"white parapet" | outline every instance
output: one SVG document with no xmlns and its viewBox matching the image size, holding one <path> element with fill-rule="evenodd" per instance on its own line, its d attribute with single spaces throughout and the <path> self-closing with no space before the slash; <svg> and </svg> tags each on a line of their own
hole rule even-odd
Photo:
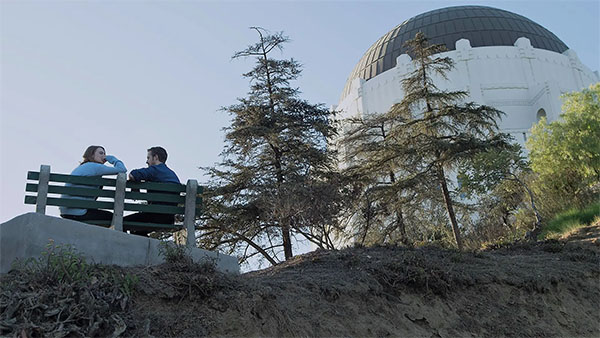
<svg viewBox="0 0 600 338">
<path fill-rule="evenodd" d="M 513 46 L 498 46 L 472 47 L 470 40 L 462 39 L 455 42 L 456 49 L 438 55 L 442 57 L 450 57 L 454 62 L 454 68 L 448 74 L 448 79 L 433 75 L 434 82 L 441 90 L 456 91 L 465 91 L 469 94 L 465 100 L 494 107 L 506 113 L 499 125 L 501 130 L 514 136 L 516 141 L 524 145 L 528 132 L 532 125 L 538 121 L 542 111 L 549 121 L 558 120 L 561 113 L 561 95 L 569 92 L 578 91 L 600 80 L 597 72 L 593 72 L 581 63 L 574 51 L 570 50 L 560 53 L 532 47 L 529 39 L 522 37 L 516 40 Z M 387 112 L 393 104 L 401 101 L 404 95 L 402 88 L 402 79 L 415 68 L 409 55 L 404 54 L 397 57 L 396 66 L 366 81 L 359 78 L 354 79 L 351 86 L 343 94 L 337 108 L 342 117 L 359 117 L 367 114 L 379 114 Z"/>
</svg>

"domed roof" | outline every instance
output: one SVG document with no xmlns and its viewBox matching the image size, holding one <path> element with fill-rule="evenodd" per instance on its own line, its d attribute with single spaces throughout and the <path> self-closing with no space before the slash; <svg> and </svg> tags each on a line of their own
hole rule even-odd
<svg viewBox="0 0 600 338">
<path fill-rule="evenodd" d="M 370 47 L 355 67 L 347 81 L 343 95 L 347 94 L 351 83 L 356 77 L 368 80 L 396 66 L 396 58 L 408 50 L 403 46 L 406 41 L 414 38 L 415 34 L 420 31 L 424 33 L 432 44 L 445 44 L 447 50 L 455 50 L 455 42 L 462 38 L 469 39 L 472 47 L 493 46 L 513 46 L 515 41 L 520 37 L 525 37 L 529 39 L 533 47 L 561 53 L 569 48 L 552 33 L 540 25 L 520 15 L 503 10 L 484 6 L 457 6 L 434 10 L 416 16 L 402 23 L 383 36 Z"/>
</svg>

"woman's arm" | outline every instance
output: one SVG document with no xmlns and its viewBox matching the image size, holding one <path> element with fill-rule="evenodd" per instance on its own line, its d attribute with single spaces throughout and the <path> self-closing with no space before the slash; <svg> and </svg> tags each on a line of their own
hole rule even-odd
<svg viewBox="0 0 600 338">
<path fill-rule="evenodd" d="M 114 156 L 109 155 L 106 158 L 107 162 L 111 163 L 114 167 L 106 166 L 102 164 L 89 162 L 90 164 L 94 164 L 93 169 L 93 174 L 89 176 L 115 175 L 113 174 L 123 173 L 128 172 L 123 162 L 119 160 Z"/>
<path fill-rule="evenodd" d="M 106 158 L 107 162 L 108 162 L 113 165 L 116 169 L 120 170 L 119 172 L 125 173 L 127 170 L 123 162 L 112 155 L 107 155 Z"/>
</svg>

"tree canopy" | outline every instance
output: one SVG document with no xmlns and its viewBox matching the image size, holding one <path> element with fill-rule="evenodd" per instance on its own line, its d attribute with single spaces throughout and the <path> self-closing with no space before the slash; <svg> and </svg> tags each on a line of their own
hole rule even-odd
<svg viewBox="0 0 600 338">
<path fill-rule="evenodd" d="M 581 91 L 564 95 L 563 112 L 560 119 L 549 123 L 544 118 L 531 128 L 531 136 L 526 143 L 530 152 L 531 166 L 533 170 L 546 184 L 570 194 L 577 194 L 590 185 L 600 183 L 600 83 L 596 83 Z"/>
</svg>

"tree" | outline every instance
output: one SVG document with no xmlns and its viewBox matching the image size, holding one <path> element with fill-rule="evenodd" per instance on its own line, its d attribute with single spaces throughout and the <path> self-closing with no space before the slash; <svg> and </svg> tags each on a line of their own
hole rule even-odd
<svg viewBox="0 0 600 338">
<path fill-rule="evenodd" d="M 424 34 L 419 32 L 414 39 L 407 42 L 413 57 L 414 70 L 402 81 L 404 92 L 403 100 L 378 119 L 387 130 L 385 139 L 366 147 L 370 151 L 357 150 L 357 155 L 361 160 L 360 166 L 376 170 L 379 177 L 396 176 L 390 178 L 388 186 L 395 193 L 390 196 L 402 196 L 404 191 L 428 186 L 432 182 L 436 182 L 444 204 L 451 223 L 456 245 L 462 250 L 462 241 L 446 173 L 455 169 L 458 164 L 469 160 L 478 153 L 507 146 L 507 136 L 498 132 L 497 120 L 501 117 L 502 113 L 494 108 L 470 103 L 460 103 L 466 96 L 467 92 L 457 91 L 452 92 L 440 90 L 434 82 L 434 76 L 439 76 L 444 79 L 453 66 L 451 58 L 439 56 L 444 49 L 443 45 L 430 45 Z M 359 128 L 354 131 L 367 139 L 371 137 L 369 133 L 372 128 Z"/>
<path fill-rule="evenodd" d="M 415 212 L 423 208 L 424 201 L 433 196 L 429 193 L 435 187 L 413 184 L 410 180 L 398 181 L 397 177 L 414 171 L 415 164 L 390 155 L 385 149 L 391 144 L 388 133 L 393 127 L 395 121 L 389 119 L 384 115 L 376 114 L 359 118 L 351 118 L 345 121 L 348 131 L 342 141 L 347 151 L 346 161 L 347 167 L 344 173 L 353 183 L 361 186 L 362 192 L 355 197 L 354 203 L 350 205 L 350 213 L 346 217 L 352 217 L 350 224 L 356 230 L 350 235 L 361 244 L 372 244 L 395 243 L 410 244 L 411 240 L 408 234 L 409 220 L 414 219 Z M 422 182 L 429 181 L 424 177 L 420 177 Z"/>
<path fill-rule="evenodd" d="M 301 65 L 293 59 L 279 60 L 271 57 L 275 50 L 282 50 L 283 45 L 290 40 L 281 33 L 268 34 L 263 28 L 253 27 L 259 36 L 259 41 L 234 55 L 233 59 L 252 57 L 257 61 L 252 70 L 242 75 L 250 80 L 251 86 L 247 97 L 238 99 L 238 103 L 223 109 L 232 115 L 232 124 L 226 129 L 226 146 L 222 154 L 224 160 L 217 167 L 207 168 L 212 178 L 207 194 L 206 216 L 202 225 L 204 245 L 212 248 L 228 246 L 230 251 L 243 250 L 242 260 L 260 254 L 272 264 L 278 263 L 281 248 L 286 260 L 292 257 L 292 239 L 297 234 L 322 247 L 329 247 L 328 230 L 335 224 L 337 196 L 334 167 L 334 154 L 327 148 L 327 138 L 333 136 L 335 131 L 331 123 L 332 112 L 319 105 L 311 104 L 299 98 L 299 89 L 290 87 L 290 82 L 297 79 L 301 71 Z"/>
<path fill-rule="evenodd" d="M 530 237 L 534 239 L 541 229 L 542 219 L 536 205 L 534 193 L 530 188 L 523 177 L 525 175 L 531 171 L 528 163 L 522 152 L 521 146 L 517 144 L 513 144 L 504 148 L 497 149 L 493 149 L 479 153 L 469 160 L 459 165 L 457 179 L 460 184 L 460 191 L 471 197 L 476 194 L 485 194 L 493 191 L 499 195 L 504 195 L 504 198 L 496 199 L 498 207 L 502 211 L 503 223 L 507 224 L 506 218 L 511 211 L 510 206 L 515 207 L 514 194 L 506 194 L 507 190 L 511 190 L 509 185 L 499 187 L 504 181 L 513 181 L 526 193 L 528 198 L 530 207 L 534 214 L 535 218 L 535 223 Z"/>
<path fill-rule="evenodd" d="M 531 136 L 527 142 L 527 146 L 530 151 L 531 166 L 533 171 L 538 175 L 538 182 L 548 187 L 558 194 L 565 194 L 576 198 L 591 186 L 600 182 L 600 83 L 596 83 L 579 92 L 564 95 L 563 113 L 560 120 L 554 121 L 548 124 L 544 118 L 531 129 Z"/>
<path fill-rule="evenodd" d="M 524 211 L 529 209 L 524 201 L 523 187 L 515 181 L 507 180 L 502 180 L 487 194 L 478 196 L 472 214 L 472 230 L 469 237 L 475 248 L 486 242 L 495 242 L 502 238 L 506 238 L 515 239 L 531 229 L 530 223 L 526 229 L 521 229 L 518 225 L 522 223 L 517 219 L 518 215 L 521 219 Z M 519 178 L 522 180 L 530 176 L 530 174 Z"/>
</svg>

